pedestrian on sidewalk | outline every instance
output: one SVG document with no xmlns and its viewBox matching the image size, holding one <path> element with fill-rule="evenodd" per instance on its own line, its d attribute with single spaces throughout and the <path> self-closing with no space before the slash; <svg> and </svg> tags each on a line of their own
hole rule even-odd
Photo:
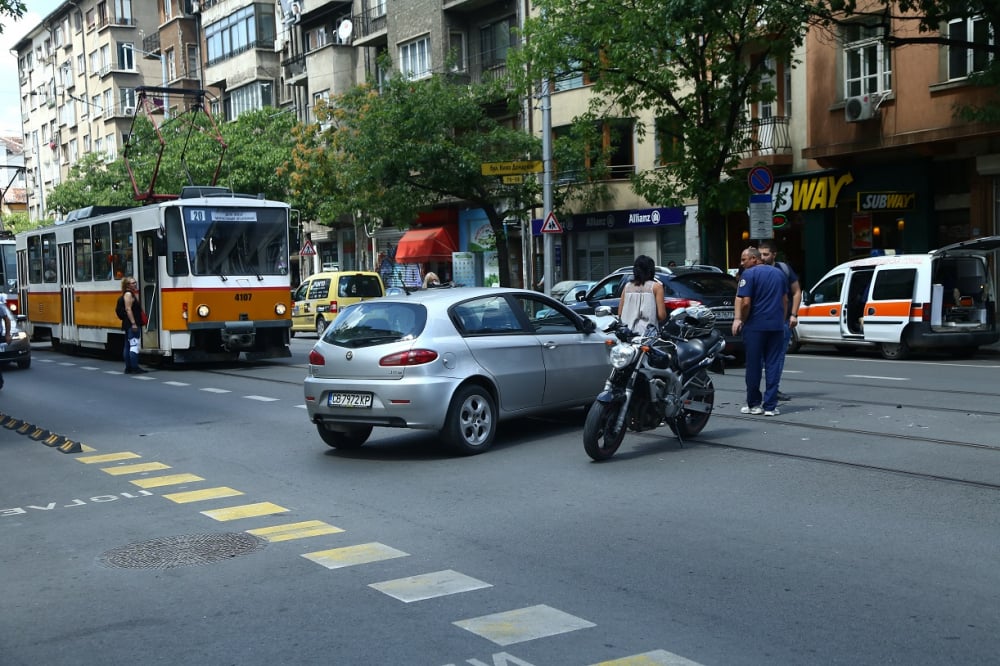
<svg viewBox="0 0 1000 666">
<path fill-rule="evenodd" d="M 744 250 L 741 255 L 742 276 L 739 281 L 732 328 L 733 335 L 742 335 L 745 351 L 746 404 L 740 409 L 742 414 L 774 416 L 780 413 L 777 407 L 784 339 L 784 328 L 789 303 L 787 282 L 783 272 L 778 268 L 763 264 L 759 249 L 750 247 Z M 765 393 L 761 394 L 760 386 L 762 371 L 765 379 Z"/>
</svg>

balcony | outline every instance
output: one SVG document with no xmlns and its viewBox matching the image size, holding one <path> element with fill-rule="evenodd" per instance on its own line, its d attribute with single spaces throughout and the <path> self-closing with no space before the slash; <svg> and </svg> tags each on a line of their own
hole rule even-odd
<svg viewBox="0 0 1000 666">
<path fill-rule="evenodd" d="M 284 77 L 286 85 L 305 85 L 307 80 L 306 76 L 306 53 L 301 53 L 290 58 L 285 59 L 281 61 L 281 65 L 284 71 Z"/>
<path fill-rule="evenodd" d="M 366 9 L 362 15 L 353 16 L 354 34 L 354 46 L 372 46 L 387 43 L 387 19 L 384 6 Z"/>
<path fill-rule="evenodd" d="M 141 49 L 152 56 L 159 56 L 161 52 L 160 33 L 153 33 L 155 34 L 145 36 L 143 39 L 143 45 Z"/>
<path fill-rule="evenodd" d="M 748 143 L 749 147 L 739 153 L 740 164 L 738 168 L 748 168 L 752 166 L 762 164 L 770 166 L 780 165 L 789 167 L 792 163 L 793 154 L 789 129 L 789 117 L 771 117 L 766 119 L 755 118 L 743 124 L 740 129 L 740 144 Z"/>
</svg>

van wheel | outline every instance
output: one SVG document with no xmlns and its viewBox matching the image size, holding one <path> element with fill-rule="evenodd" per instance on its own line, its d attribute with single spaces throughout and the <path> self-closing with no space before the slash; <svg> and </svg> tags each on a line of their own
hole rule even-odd
<svg viewBox="0 0 1000 666">
<path fill-rule="evenodd" d="M 903 340 L 898 343 L 880 343 L 880 351 L 883 358 L 889 360 L 904 360 L 910 356 L 910 348 Z"/>
<path fill-rule="evenodd" d="M 327 327 L 327 321 L 322 317 L 318 317 L 316 323 L 316 332 L 318 337 L 322 337 Z"/>
</svg>

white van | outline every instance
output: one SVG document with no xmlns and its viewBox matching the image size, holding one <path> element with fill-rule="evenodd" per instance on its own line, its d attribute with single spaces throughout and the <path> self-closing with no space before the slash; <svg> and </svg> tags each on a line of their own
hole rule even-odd
<svg viewBox="0 0 1000 666">
<path fill-rule="evenodd" d="M 995 343 L 1000 337 L 997 326 L 995 290 L 986 257 L 1000 249 L 1000 235 L 960 242 L 928 253 L 870 257 L 841 264 L 827 273 L 812 289 L 803 293 L 795 339 L 789 349 L 794 352 L 801 344 L 829 344 L 846 349 L 863 346 L 877 346 L 885 359 L 903 359 L 914 349 L 952 349 L 963 354 L 971 354 L 980 346 Z"/>
</svg>

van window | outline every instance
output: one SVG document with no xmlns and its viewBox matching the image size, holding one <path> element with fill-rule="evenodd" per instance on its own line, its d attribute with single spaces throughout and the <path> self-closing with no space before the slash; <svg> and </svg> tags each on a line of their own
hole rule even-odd
<svg viewBox="0 0 1000 666">
<path fill-rule="evenodd" d="M 874 286 L 871 297 L 873 301 L 900 300 L 912 300 L 917 272 L 915 268 L 896 269 L 882 270 L 876 274 Z"/>
<path fill-rule="evenodd" d="M 349 297 L 368 298 L 379 297 L 383 295 L 380 283 L 377 277 L 368 275 L 344 275 L 339 278 L 338 293 L 338 297 Z"/>
<path fill-rule="evenodd" d="M 844 274 L 837 274 L 821 282 L 814 287 L 811 292 L 812 298 L 812 303 L 839 303 L 841 295 L 844 279 Z"/>
<path fill-rule="evenodd" d="M 308 299 L 319 299 L 328 298 L 330 287 L 330 278 L 318 278 L 311 281 L 308 294 Z"/>
</svg>

